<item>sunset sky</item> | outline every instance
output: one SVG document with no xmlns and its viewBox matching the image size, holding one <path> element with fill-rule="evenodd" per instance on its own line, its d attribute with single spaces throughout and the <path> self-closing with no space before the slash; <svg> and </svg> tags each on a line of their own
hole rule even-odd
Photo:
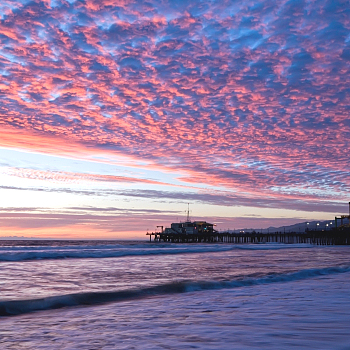
<svg viewBox="0 0 350 350">
<path fill-rule="evenodd" d="M 66 238 L 146 238 L 145 231 L 186 218 L 187 202 L 190 206 L 192 219 L 203 219 L 217 224 L 218 229 L 257 228 L 286 225 L 303 221 L 332 219 L 337 214 L 347 214 L 350 188 L 350 1 L 232 1 L 159 0 L 139 1 L 121 0 L 51 1 L 1 0 L 0 8 L 0 236 L 14 236 Z"/>
</svg>

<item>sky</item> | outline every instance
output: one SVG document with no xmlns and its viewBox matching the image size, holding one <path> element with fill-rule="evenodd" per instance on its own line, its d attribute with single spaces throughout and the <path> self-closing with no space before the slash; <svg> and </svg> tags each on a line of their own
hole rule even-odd
<svg viewBox="0 0 350 350">
<path fill-rule="evenodd" d="M 14 236 L 69 239 L 146 238 L 145 233 L 172 222 L 185 220 L 189 202 L 191 219 L 211 221 L 220 230 L 288 225 L 305 221 L 334 219 L 335 215 L 347 213 L 350 187 L 350 2 L 333 0 L 245 1 L 154 0 L 144 1 L 118 0 L 53 1 L 1 0 L 0 8 L 0 236 Z"/>
</svg>

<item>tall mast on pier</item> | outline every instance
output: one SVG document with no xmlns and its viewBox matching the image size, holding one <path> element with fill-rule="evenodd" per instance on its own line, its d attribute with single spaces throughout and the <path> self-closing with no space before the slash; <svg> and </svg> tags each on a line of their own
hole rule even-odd
<svg viewBox="0 0 350 350">
<path fill-rule="evenodd" d="M 187 222 L 190 222 L 189 209 L 189 204 L 188 202 L 188 206 L 187 217 Z"/>
</svg>

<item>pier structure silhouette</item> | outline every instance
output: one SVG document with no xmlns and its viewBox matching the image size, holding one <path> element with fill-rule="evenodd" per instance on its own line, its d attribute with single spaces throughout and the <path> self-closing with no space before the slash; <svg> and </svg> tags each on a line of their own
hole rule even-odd
<svg viewBox="0 0 350 350">
<path fill-rule="evenodd" d="M 218 242 L 227 243 L 243 244 L 246 243 L 255 244 L 262 243 L 280 243 L 295 244 L 302 243 L 320 245 L 350 245 L 350 228 L 345 228 L 326 231 L 308 231 L 303 233 L 297 232 L 290 232 L 286 233 L 282 232 L 263 233 L 255 232 L 242 232 L 238 233 L 228 232 L 215 232 L 208 234 L 177 234 L 157 232 L 147 232 L 151 241 L 158 242 L 187 243 L 220 243 Z"/>
<path fill-rule="evenodd" d="M 254 231 L 256 230 L 234 232 L 230 231 L 219 232 L 214 229 L 214 225 L 204 221 L 195 221 L 191 222 L 189 218 L 189 214 L 187 214 L 187 221 L 180 223 L 172 223 L 170 228 L 163 229 L 163 226 L 157 226 L 162 231 L 150 232 L 145 233 L 149 236 L 150 241 L 159 242 L 186 243 L 230 243 L 241 244 L 248 243 L 252 244 L 257 243 L 277 243 L 298 244 L 302 243 L 318 245 L 350 245 L 350 201 L 349 203 L 349 214 L 345 215 L 335 216 L 335 227 L 327 229 L 309 229 L 307 224 L 304 232 L 285 232 L 278 231 L 272 232 Z"/>
</svg>

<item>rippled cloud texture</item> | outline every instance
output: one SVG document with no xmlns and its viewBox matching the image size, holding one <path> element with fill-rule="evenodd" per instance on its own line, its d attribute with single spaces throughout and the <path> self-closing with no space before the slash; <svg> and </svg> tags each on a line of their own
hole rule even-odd
<svg viewBox="0 0 350 350">
<path fill-rule="evenodd" d="M 177 173 L 170 182 L 161 175 L 157 178 L 142 175 L 94 174 L 73 174 L 57 166 L 56 173 L 26 164 L 13 164 L 3 172 L 12 178 L 37 177 L 49 181 L 56 177 L 103 183 L 122 181 L 140 185 L 125 196 L 133 200 L 149 195 L 152 200 L 200 201 L 215 206 L 239 206 L 334 213 L 341 209 L 341 202 L 347 201 L 350 188 L 349 168 L 350 126 L 350 1 L 193 1 L 106 1 L 7 1 L 0 3 L 0 126 L 3 131 L 0 146 L 69 157 L 90 157 L 103 153 L 105 162 L 114 155 L 123 156 L 139 168 L 153 167 L 160 174 Z M 159 185 L 167 187 L 167 191 L 156 189 Z M 154 188 L 143 189 L 145 183 Z"/>
</svg>

